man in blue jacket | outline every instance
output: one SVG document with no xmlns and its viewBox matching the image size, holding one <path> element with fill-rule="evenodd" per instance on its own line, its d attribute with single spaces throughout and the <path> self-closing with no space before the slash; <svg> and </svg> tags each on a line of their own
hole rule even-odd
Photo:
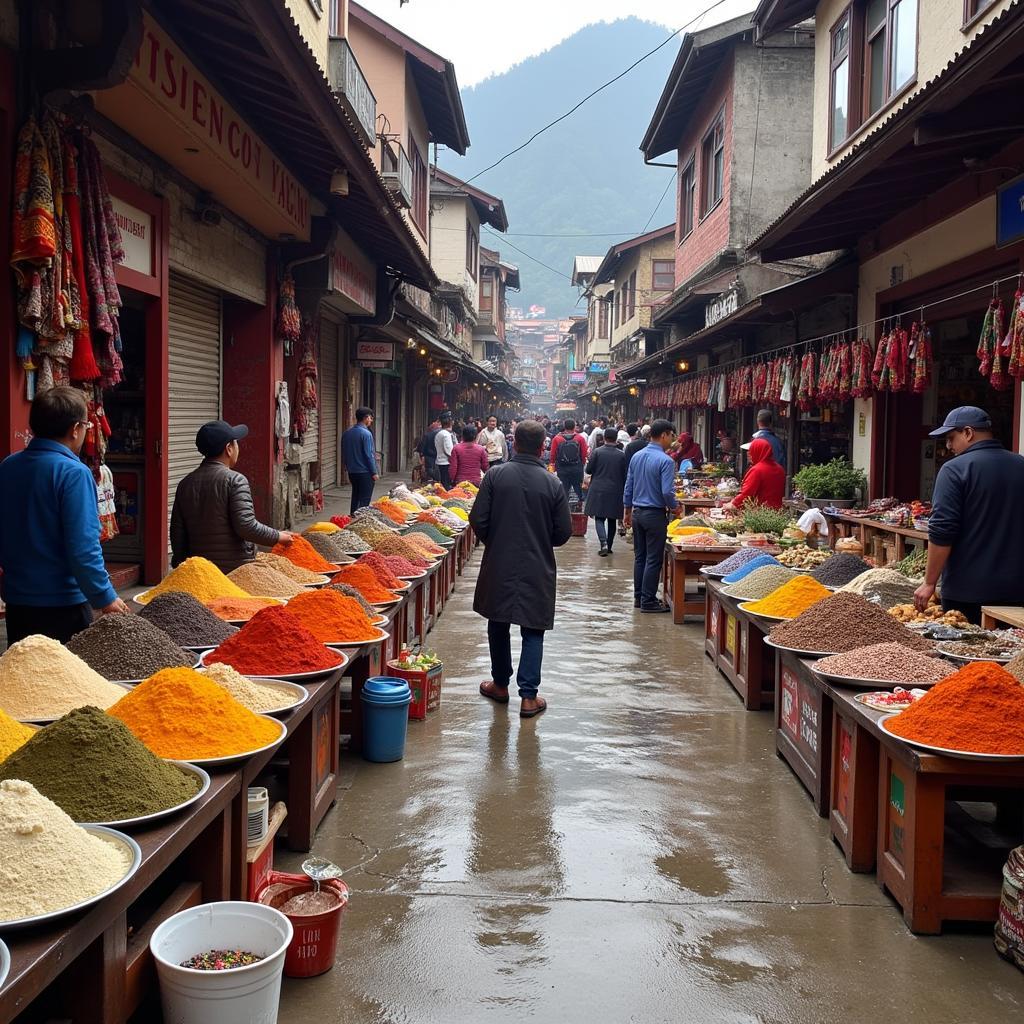
<svg viewBox="0 0 1024 1024">
<path fill-rule="evenodd" d="M 356 423 L 342 434 L 341 441 L 342 458 L 350 479 L 352 490 L 350 514 L 354 514 L 357 509 L 368 506 L 372 499 L 374 482 L 379 479 L 373 435 L 370 429 L 373 422 L 373 411 L 363 406 L 356 410 Z"/>
<path fill-rule="evenodd" d="M 1024 534 L 1020 529 L 1021 510 L 1024 505 L 1024 458 L 1003 448 L 994 438 L 990 416 L 981 408 L 966 406 L 951 410 L 942 426 L 930 433 L 931 437 L 942 438 L 954 457 L 942 466 L 937 476 L 933 494 L 933 509 L 928 525 L 929 543 L 925 579 L 914 595 L 919 611 L 927 607 L 940 581 L 943 610 L 960 610 L 972 623 L 979 624 L 983 604 L 1018 606 L 1024 604 Z"/>
<path fill-rule="evenodd" d="M 90 427 L 85 396 L 78 389 L 60 386 L 41 393 L 33 400 L 29 421 L 34 437 L 26 449 L 11 455 L 0 464 L 0 565 L 9 645 L 35 633 L 45 635 L 64 643 L 91 623 L 94 609 L 100 614 L 129 612 L 114 590 L 104 564 L 101 546 L 96 481 L 78 456 Z"/>
</svg>

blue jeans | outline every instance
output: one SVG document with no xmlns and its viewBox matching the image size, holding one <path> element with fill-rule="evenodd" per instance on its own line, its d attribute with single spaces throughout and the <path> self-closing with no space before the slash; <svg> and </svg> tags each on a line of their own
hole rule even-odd
<svg viewBox="0 0 1024 1024">
<path fill-rule="evenodd" d="M 357 509 L 368 506 L 371 502 L 374 486 L 373 474 L 361 472 L 350 472 L 349 477 L 352 489 L 350 508 L 350 514 L 354 514 Z"/>
<path fill-rule="evenodd" d="M 601 545 L 611 550 L 616 528 L 616 521 L 614 518 L 594 517 L 595 527 L 598 539 Z"/>
<path fill-rule="evenodd" d="M 522 648 L 517 675 L 519 695 L 523 700 L 536 698 L 540 683 L 543 652 L 544 630 L 521 626 Z M 511 624 L 502 622 L 488 621 L 488 639 L 490 652 L 492 680 L 497 687 L 508 687 L 513 672 L 510 634 Z"/>
<path fill-rule="evenodd" d="M 634 597 L 640 599 L 641 607 L 651 607 L 658 604 L 658 588 L 662 569 L 667 532 L 667 517 L 665 509 L 649 508 L 634 508 L 632 516 L 634 543 Z"/>
</svg>

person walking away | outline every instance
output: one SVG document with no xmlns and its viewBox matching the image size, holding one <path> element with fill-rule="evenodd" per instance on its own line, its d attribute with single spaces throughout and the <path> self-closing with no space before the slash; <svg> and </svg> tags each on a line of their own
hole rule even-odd
<svg viewBox="0 0 1024 1024">
<path fill-rule="evenodd" d="M 454 446 L 450 458 L 449 472 L 453 487 L 464 481 L 479 486 L 482 476 L 489 470 L 486 448 L 476 443 L 477 432 L 474 426 L 465 426 L 462 432 L 462 441 Z"/>
<path fill-rule="evenodd" d="M 657 597 L 667 534 L 668 515 L 676 509 L 675 489 L 675 465 L 667 453 L 675 438 L 673 426 L 667 419 L 657 419 L 651 424 L 650 443 L 634 455 L 628 467 L 623 499 L 625 526 L 633 529 L 634 547 L 634 607 L 648 613 L 668 612 L 671 608 Z"/>
<path fill-rule="evenodd" d="M 570 499 L 570 492 L 574 490 L 579 501 L 583 501 L 582 486 L 585 465 L 588 455 L 588 447 L 586 439 L 576 431 L 574 419 L 566 419 L 563 424 L 563 430 L 551 440 L 550 463 L 553 467 L 566 492 L 566 497 Z"/>
<path fill-rule="evenodd" d="M 435 437 L 435 463 L 438 477 L 442 487 L 448 490 L 452 487 L 450 473 L 450 457 L 455 444 L 452 429 L 452 416 L 444 413 L 440 418 L 440 428 Z"/>
<path fill-rule="evenodd" d="M 429 425 L 416 448 L 417 453 L 420 458 L 421 471 L 424 483 L 428 483 L 437 480 L 435 439 L 440 427 L 440 421 L 435 418 Z"/>
<path fill-rule="evenodd" d="M 630 440 L 630 436 L 627 431 L 624 423 L 619 423 L 617 426 L 617 433 L 616 442 L 624 449 L 626 444 L 628 444 Z"/>
<path fill-rule="evenodd" d="M 771 444 L 762 437 L 740 446 L 748 452 L 751 465 L 744 476 L 740 493 L 722 507 L 727 512 L 741 511 L 745 503 L 749 501 L 775 509 L 782 509 L 786 482 L 785 470 L 775 461 Z"/>
<path fill-rule="evenodd" d="M 1008 451 L 994 438 L 990 416 L 982 408 L 966 406 L 953 409 L 939 428 L 930 432 L 930 437 L 943 438 L 953 457 L 942 465 L 936 477 L 928 528 L 929 541 L 924 581 L 915 592 L 915 605 L 921 612 L 930 604 L 941 579 L 941 596 L 943 611 L 960 610 L 973 624 L 980 624 L 982 605 L 1024 606 L 1024 536 L 1020 524 L 1020 511 L 1024 504 L 1024 457 Z"/>
<path fill-rule="evenodd" d="M 591 477 L 585 506 L 586 515 L 595 519 L 595 527 L 600 544 L 599 556 L 604 557 L 612 553 L 617 520 L 622 520 L 624 513 L 623 498 L 627 469 L 625 453 L 617 444 L 617 429 L 609 426 L 605 432 L 605 443 L 591 453 L 586 466 L 586 473 Z"/>
<path fill-rule="evenodd" d="M 630 424 L 627 429 L 630 439 L 624 450 L 626 458 L 627 469 L 630 462 L 637 452 L 647 446 L 648 440 L 647 436 L 642 434 L 639 427 L 635 424 Z"/>
<path fill-rule="evenodd" d="M 757 424 L 758 428 L 752 436 L 752 440 L 761 439 L 768 441 L 772 448 L 775 461 L 785 472 L 787 465 L 787 456 L 786 447 L 781 438 L 773 432 L 773 415 L 770 410 L 764 409 L 757 412 Z"/>
<path fill-rule="evenodd" d="M 8 645 L 37 633 L 65 643 L 92 622 L 94 609 L 98 615 L 129 613 L 126 605 L 116 594 L 105 566 L 101 547 L 97 484 L 90 470 L 78 457 L 90 428 L 88 404 L 81 390 L 61 385 L 36 394 L 30 410 L 29 423 L 33 436 L 27 447 L 0 462 L 0 492 L 5 496 L 0 511 L 0 587 L 5 604 Z"/>
<path fill-rule="evenodd" d="M 681 470 L 683 462 L 689 461 L 692 469 L 698 470 L 703 466 L 704 456 L 701 448 L 689 433 L 684 431 L 678 435 L 676 444 L 670 454 L 677 467 Z"/>
<path fill-rule="evenodd" d="M 357 509 L 368 506 L 372 499 L 374 483 L 379 479 L 377 468 L 374 440 L 371 429 L 373 422 L 373 411 L 365 406 L 356 409 L 356 423 L 342 434 L 341 444 L 343 461 L 350 480 L 352 491 L 350 507 L 350 514 L 354 514 Z"/>
<path fill-rule="evenodd" d="M 255 559 L 257 545 L 272 547 L 282 541 L 286 546 L 292 542 L 293 534 L 260 523 L 256 517 L 249 482 L 235 467 L 240 457 L 239 441 L 247 437 L 248 429 L 245 425 L 233 426 L 224 421 L 209 421 L 197 431 L 195 445 L 204 458 L 200 465 L 181 480 L 176 488 L 170 521 L 171 561 L 174 568 L 190 557 L 204 557 L 226 573 Z"/>
<path fill-rule="evenodd" d="M 608 425 L 608 421 L 606 417 L 599 417 L 593 427 L 587 440 L 589 448 L 592 449 L 603 443 L 604 432 Z"/>
<path fill-rule="evenodd" d="M 498 427 L 498 422 L 496 417 L 492 415 L 488 418 L 486 428 L 479 433 L 478 441 L 486 450 L 489 465 L 495 465 L 508 460 L 508 445 L 505 435 Z"/>
<path fill-rule="evenodd" d="M 521 702 L 520 718 L 532 718 L 546 710 L 548 702 L 539 696 L 545 631 L 553 629 L 557 578 L 554 548 L 564 545 L 571 535 L 571 522 L 565 490 L 545 469 L 541 456 L 545 430 L 539 422 L 525 421 L 516 427 L 512 460 L 485 473 L 470 515 L 470 523 L 484 548 L 473 604 L 474 611 L 487 619 L 492 678 L 480 684 L 480 694 L 502 705 L 509 702 L 508 688 L 513 673 L 510 632 L 512 624 L 520 626 L 522 649 L 516 677 Z"/>
</svg>

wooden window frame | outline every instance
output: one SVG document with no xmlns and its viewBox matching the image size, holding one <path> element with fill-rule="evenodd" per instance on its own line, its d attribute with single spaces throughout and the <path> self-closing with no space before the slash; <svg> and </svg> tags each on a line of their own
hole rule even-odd
<svg viewBox="0 0 1024 1024">
<path fill-rule="evenodd" d="M 637 278 L 637 271 L 635 268 L 628 279 L 629 293 L 629 315 L 627 319 L 632 319 L 636 314 Z"/>
<path fill-rule="evenodd" d="M 700 195 L 700 211 L 699 222 L 705 219 L 723 202 L 725 190 L 725 133 L 724 129 L 725 109 L 724 104 L 710 124 L 701 142 Z M 714 186 L 714 168 L 716 161 L 716 156 L 720 151 L 722 158 L 722 182 L 720 195 L 714 196 L 712 190 Z M 716 136 L 718 132 L 722 133 L 720 143 L 716 145 Z"/>
<path fill-rule="evenodd" d="M 481 277 L 480 282 L 480 296 L 479 307 L 480 311 L 492 311 L 494 307 L 494 276 L 488 272 L 484 272 Z"/>
<path fill-rule="evenodd" d="M 921 0 L 887 0 L 886 57 L 886 97 L 882 109 L 893 101 L 916 83 L 918 66 L 918 53 L 920 37 Z M 914 58 L 913 69 L 905 82 L 895 85 L 892 80 L 894 68 L 894 53 L 892 44 L 895 34 L 895 24 L 894 11 L 903 2 L 913 2 L 915 7 L 913 51 Z"/>
<path fill-rule="evenodd" d="M 479 273 L 479 237 L 477 231 L 468 217 L 466 223 L 466 270 L 474 281 L 477 281 Z"/>
<path fill-rule="evenodd" d="M 410 210 L 411 218 L 425 238 L 427 231 L 427 216 L 429 205 L 429 177 L 426 164 L 411 133 L 409 133 L 409 157 L 412 164 L 413 195 Z"/>
<path fill-rule="evenodd" d="M 613 315 L 613 330 L 618 329 L 619 325 L 620 310 L 619 305 L 619 291 L 615 290 L 612 295 Z"/>
<path fill-rule="evenodd" d="M 995 4 L 996 0 L 964 0 L 964 8 L 963 19 L 961 30 L 965 32 L 970 31 L 974 26 L 988 11 Z"/>
<path fill-rule="evenodd" d="M 694 212 L 696 197 L 696 153 L 694 149 L 680 172 L 679 195 L 679 241 L 680 245 L 692 234 L 696 220 Z"/>
<path fill-rule="evenodd" d="M 609 317 L 608 302 L 600 298 L 596 300 L 597 308 L 597 337 L 600 339 L 607 339 L 609 335 Z"/>
<path fill-rule="evenodd" d="M 345 0 L 327 0 L 328 26 L 328 33 L 330 38 L 342 38 L 341 28 L 342 24 L 342 5 Z"/>
<path fill-rule="evenodd" d="M 842 147 L 860 124 L 861 98 L 863 90 L 854 88 L 854 83 L 860 79 L 862 47 L 855 45 L 861 34 L 855 4 L 851 2 L 837 17 L 829 30 L 829 59 L 828 72 L 829 80 L 828 133 L 827 148 L 829 156 Z M 847 132 L 839 142 L 834 143 L 833 115 L 835 108 L 835 74 L 844 59 L 848 64 L 847 89 Z M 846 54 L 838 59 L 833 56 L 835 35 L 845 21 L 848 26 Z"/>
<path fill-rule="evenodd" d="M 675 261 L 671 259 L 661 258 L 652 258 L 652 269 L 651 273 L 652 291 L 660 293 L 670 292 L 674 289 L 675 283 Z M 666 274 L 670 274 L 672 278 L 672 284 L 668 287 L 658 287 L 658 276 L 664 277 Z M 671 269 L 667 271 L 664 270 L 660 271 L 657 268 L 659 264 L 667 264 Z"/>
</svg>

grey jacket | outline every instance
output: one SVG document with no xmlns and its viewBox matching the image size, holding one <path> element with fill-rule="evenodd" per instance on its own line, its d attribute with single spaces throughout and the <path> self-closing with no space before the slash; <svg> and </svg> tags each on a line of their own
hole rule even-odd
<svg viewBox="0 0 1024 1024">
<path fill-rule="evenodd" d="M 215 460 L 205 459 L 200 466 L 182 479 L 176 489 L 170 524 L 172 563 L 175 567 L 189 557 L 200 556 L 209 560 L 226 573 L 255 558 L 256 544 L 271 547 L 277 543 L 280 535 L 278 531 L 259 522 L 256 518 L 249 484 L 246 477 Z"/>
</svg>

